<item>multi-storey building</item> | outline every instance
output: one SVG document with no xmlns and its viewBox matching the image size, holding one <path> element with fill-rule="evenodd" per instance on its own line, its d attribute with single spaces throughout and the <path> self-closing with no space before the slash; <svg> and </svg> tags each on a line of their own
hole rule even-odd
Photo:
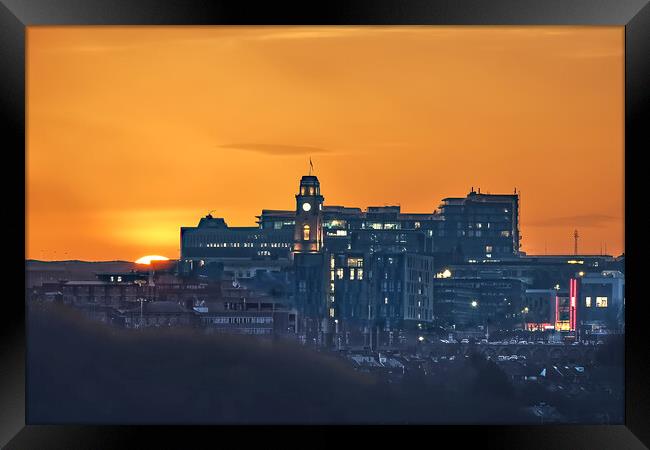
<svg viewBox="0 0 650 450">
<path fill-rule="evenodd" d="M 625 279 L 622 273 L 618 271 L 602 271 L 595 273 L 586 273 L 582 276 L 577 276 L 577 286 L 578 309 L 577 318 L 582 339 L 588 339 L 590 335 L 624 332 Z"/>
<path fill-rule="evenodd" d="M 443 219 L 435 229 L 435 243 L 436 251 L 456 254 L 457 258 L 466 261 L 470 259 L 496 259 L 518 255 L 520 247 L 519 218 L 519 197 L 517 193 L 510 195 L 481 194 L 479 189 L 478 194 L 473 188 L 466 198 L 445 198 L 439 208 L 439 214 Z"/>
<path fill-rule="evenodd" d="M 451 276 L 441 276 L 434 281 L 434 292 L 436 320 L 439 324 L 462 329 L 470 327 L 484 326 L 512 329 L 523 321 L 525 312 L 522 307 L 522 298 L 525 291 L 525 285 L 517 278 L 471 278 Z"/>
</svg>

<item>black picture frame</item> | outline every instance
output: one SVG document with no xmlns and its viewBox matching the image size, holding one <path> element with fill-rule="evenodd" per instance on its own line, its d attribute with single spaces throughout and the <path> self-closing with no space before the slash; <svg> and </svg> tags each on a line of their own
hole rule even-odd
<svg viewBox="0 0 650 450">
<path fill-rule="evenodd" d="M 3 177 L 5 201 L 11 205 L 4 219 L 6 259 L 10 262 L 4 272 L 10 292 L 4 295 L 0 317 L 0 444 L 6 444 L 6 449 L 145 448 L 164 442 L 160 448 L 199 448 L 199 439 L 214 447 L 223 441 L 226 431 L 234 437 L 246 436 L 247 443 L 273 442 L 277 431 L 283 432 L 282 444 L 293 442 L 302 448 L 306 442 L 343 441 L 325 428 L 302 427 L 306 437 L 293 438 L 281 427 L 257 427 L 262 433 L 251 433 L 236 427 L 141 427 L 45 426 L 25 425 L 25 343 L 24 292 L 17 280 L 23 279 L 25 226 L 29 226 L 25 213 L 25 69 L 26 27 L 43 25 L 232 25 L 276 24 L 371 25 L 387 24 L 404 25 L 625 25 L 625 162 L 626 256 L 630 263 L 626 273 L 627 295 L 626 329 L 625 426 L 450 426 L 416 427 L 417 434 L 428 440 L 435 436 L 435 442 L 451 439 L 452 445 L 462 448 L 472 441 L 489 448 L 578 449 L 640 449 L 650 445 L 650 389 L 646 380 L 650 379 L 650 363 L 644 331 L 645 308 L 642 302 L 640 282 L 643 252 L 640 240 L 643 236 L 640 206 L 644 204 L 641 188 L 643 147 L 648 141 L 648 110 L 650 70 L 650 7 L 647 0 L 448 0 L 388 1 L 384 0 L 308 2 L 294 3 L 235 1 L 71 0 L 3 0 L 0 4 L 0 111 L 4 154 L 10 159 Z M 396 429 L 373 427 L 360 433 L 368 439 L 381 442 Z"/>
</svg>

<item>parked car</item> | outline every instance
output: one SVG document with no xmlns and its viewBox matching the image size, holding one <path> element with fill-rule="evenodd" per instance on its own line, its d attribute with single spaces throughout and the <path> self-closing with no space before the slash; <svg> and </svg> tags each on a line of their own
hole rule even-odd
<svg viewBox="0 0 650 450">
<path fill-rule="evenodd" d="M 469 340 L 467 339 L 462 339 L 461 342 L 463 344 L 469 344 Z"/>
</svg>

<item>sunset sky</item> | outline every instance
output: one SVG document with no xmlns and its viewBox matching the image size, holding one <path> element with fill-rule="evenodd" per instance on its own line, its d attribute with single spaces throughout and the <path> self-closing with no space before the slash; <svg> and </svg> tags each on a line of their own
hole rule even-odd
<svg viewBox="0 0 650 450">
<path fill-rule="evenodd" d="M 624 27 L 29 27 L 27 33 L 27 142 L 26 257 L 35 259 L 132 260 L 148 254 L 179 257 L 179 227 L 193 226 L 210 211 L 235 226 L 252 225 L 260 209 L 293 209 L 299 177 L 307 172 L 311 155 L 327 204 L 360 207 L 400 203 L 404 212 L 432 212 L 444 197 L 466 195 L 472 186 L 491 193 L 521 192 L 522 249 L 530 254 L 572 253 L 574 227 L 580 231 L 580 253 L 600 253 L 605 243 L 608 254 L 619 255 L 624 248 Z"/>
</svg>

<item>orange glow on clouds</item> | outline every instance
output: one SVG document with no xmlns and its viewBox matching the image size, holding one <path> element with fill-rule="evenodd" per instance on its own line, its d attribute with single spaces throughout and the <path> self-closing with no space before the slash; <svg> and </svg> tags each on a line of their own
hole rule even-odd
<svg viewBox="0 0 650 450">
<path fill-rule="evenodd" d="M 463 196 L 474 186 L 491 193 L 521 191 L 522 249 L 530 253 L 573 253 L 573 228 L 580 230 L 579 252 L 623 252 L 624 27 L 83 27 L 29 27 L 27 31 L 27 258 L 41 259 L 132 260 L 143 254 L 179 255 L 179 226 L 193 226 L 211 209 L 231 225 L 251 225 L 262 208 L 292 210 L 299 177 L 307 172 L 310 155 L 320 179 L 326 204 L 358 206 L 401 204 L 403 212 L 432 212 L 446 196 Z"/>
</svg>

